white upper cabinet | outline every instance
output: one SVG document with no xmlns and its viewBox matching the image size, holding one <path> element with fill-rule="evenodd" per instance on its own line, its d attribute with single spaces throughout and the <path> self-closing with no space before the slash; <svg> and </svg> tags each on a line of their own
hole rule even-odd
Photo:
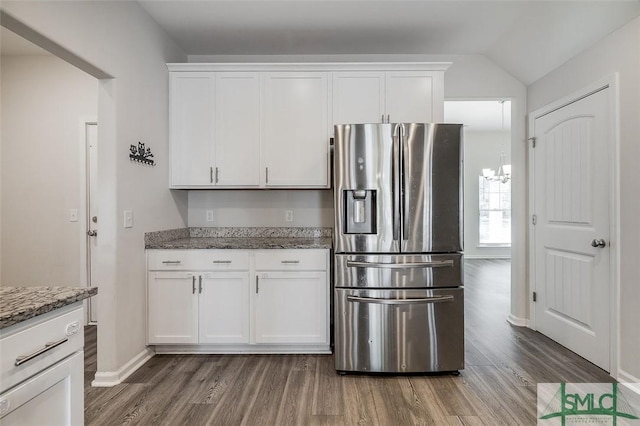
<svg viewBox="0 0 640 426">
<path fill-rule="evenodd" d="M 375 63 L 367 64 L 345 63 L 186 64 L 168 64 L 170 72 L 170 116 L 171 188 L 330 188 L 330 141 L 334 124 L 376 122 L 442 122 L 444 114 L 444 72 L 450 63 Z"/>
<path fill-rule="evenodd" d="M 444 97 L 443 90 L 443 71 L 389 71 L 385 72 L 367 71 L 360 71 L 337 72 L 333 73 L 333 124 L 392 122 L 442 122 L 444 113 L 443 108 Z"/>
<path fill-rule="evenodd" d="M 214 185 L 221 186 L 259 187 L 260 182 L 260 81 L 258 73 L 246 72 L 230 72 L 228 73 L 216 73 L 215 133 L 215 148 Z"/>
<path fill-rule="evenodd" d="M 328 72 L 275 72 L 264 74 L 264 96 L 263 109 L 264 125 L 263 154 L 264 186 L 303 187 L 329 187 L 329 144 L 328 125 L 329 97 Z"/>
<path fill-rule="evenodd" d="M 211 167 L 215 161 L 213 147 L 214 131 L 215 77 L 214 73 L 190 72 L 171 73 L 170 84 L 170 122 L 171 186 L 207 186 L 211 184 Z"/>
<path fill-rule="evenodd" d="M 366 123 L 380 123 L 385 112 L 385 73 L 369 71 L 356 72 L 333 72 L 333 124 Z"/>
<path fill-rule="evenodd" d="M 387 72 L 386 79 L 386 113 L 389 118 L 388 122 L 442 122 L 444 118 L 444 95 L 442 85 L 438 80 L 442 73 L 436 74 L 432 72 L 410 71 Z"/>
</svg>

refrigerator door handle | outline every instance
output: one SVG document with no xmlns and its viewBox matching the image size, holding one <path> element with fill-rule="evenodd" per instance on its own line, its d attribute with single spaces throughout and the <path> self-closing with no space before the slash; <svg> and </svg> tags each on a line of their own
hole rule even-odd
<svg viewBox="0 0 640 426">
<path fill-rule="evenodd" d="M 392 180 L 393 218 L 393 240 L 400 240 L 400 229 L 401 225 L 400 221 L 401 211 L 400 213 L 401 193 L 400 185 L 401 179 L 401 173 L 400 168 L 402 164 L 401 159 L 403 135 L 403 128 L 401 124 L 397 124 L 394 129 L 393 140 Z"/>
<path fill-rule="evenodd" d="M 431 297 L 419 298 L 394 299 L 363 297 L 353 296 L 347 296 L 347 301 L 353 303 L 365 303 L 374 304 L 397 305 L 423 304 L 448 302 L 453 301 L 454 297 L 452 295 Z"/>
<path fill-rule="evenodd" d="M 376 262 L 354 261 L 348 260 L 346 263 L 347 267 L 377 268 L 399 269 L 416 268 L 428 268 L 449 267 L 453 267 L 453 260 L 447 260 L 427 262 L 403 263 L 386 263 Z"/>
</svg>

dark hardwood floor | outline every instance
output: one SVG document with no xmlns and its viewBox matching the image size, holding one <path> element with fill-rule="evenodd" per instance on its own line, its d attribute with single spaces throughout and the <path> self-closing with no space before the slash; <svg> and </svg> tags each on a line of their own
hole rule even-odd
<svg viewBox="0 0 640 426">
<path fill-rule="evenodd" d="M 502 260 L 466 260 L 465 265 L 465 289 L 466 367 L 460 375 L 392 376 L 339 375 L 334 371 L 332 355 L 157 355 L 120 385 L 110 388 L 91 388 L 90 383 L 96 370 L 96 327 L 86 327 L 85 419 L 88 425 L 142 424 L 193 425 L 409 425 L 417 424 L 456 425 L 536 425 L 536 384 L 540 382 L 611 382 L 612 378 L 604 371 L 538 333 L 525 328 L 514 327 L 506 322 L 509 306 L 509 262 Z"/>
</svg>

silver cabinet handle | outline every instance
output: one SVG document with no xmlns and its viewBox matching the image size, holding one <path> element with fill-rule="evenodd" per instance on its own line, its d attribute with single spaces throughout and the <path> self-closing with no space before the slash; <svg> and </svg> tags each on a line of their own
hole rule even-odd
<svg viewBox="0 0 640 426">
<path fill-rule="evenodd" d="M 200 295 L 202 292 L 202 276 L 199 276 L 199 284 L 198 282 L 199 291 L 198 291 Z"/>
<path fill-rule="evenodd" d="M 268 184 L 269 182 L 269 172 L 268 167 L 265 167 L 265 183 Z"/>
<path fill-rule="evenodd" d="M 384 114 L 382 114 L 381 117 L 381 123 L 384 123 Z"/>
<path fill-rule="evenodd" d="M 390 123 L 390 114 L 387 114 L 387 121 L 385 122 Z"/>
<path fill-rule="evenodd" d="M 195 294 L 196 288 L 195 283 L 196 277 L 194 276 L 196 275 L 192 276 L 192 294 Z"/>
<path fill-rule="evenodd" d="M 162 264 L 179 264 L 182 262 L 178 260 L 169 260 L 167 261 L 162 261 Z"/>
<path fill-rule="evenodd" d="M 448 302 L 451 301 L 455 298 L 450 295 L 446 296 L 442 296 L 419 298 L 397 299 L 391 299 L 375 298 L 352 296 L 347 296 L 347 301 L 354 303 L 364 303 L 375 304 L 396 305 L 421 304 Z"/>
<path fill-rule="evenodd" d="M 213 183 L 213 167 L 210 167 L 210 183 Z"/>
<path fill-rule="evenodd" d="M 355 261 L 347 260 L 346 267 L 380 268 L 398 269 L 413 268 L 428 268 L 449 267 L 453 267 L 453 260 L 448 260 L 427 262 L 409 263 L 387 263 L 373 262 Z"/>
<path fill-rule="evenodd" d="M 282 260 L 281 263 L 284 264 L 298 264 L 301 262 L 298 260 Z"/>
<path fill-rule="evenodd" d="M 219 169 L 217 166 L 215 169 L 215 183 L 218 184 L 219 180 Z"/>
<path fill-rule="evenodd" d="M 606 241 L 603 239 L 593 239 L 591 242 L 591 246 L 595 248 L 602 248 L 606 247 Z"/>
<path fill-rule="evenodd" d="M 213 263 L 216 264 L 230 264 L 233 262 L 230 260 L 214 260 Z"/>
<path fill-rule="evenodd" d="M 91 237 L 93 237 L 97 236 L 97 230 L 89 230 L 88 232 L 87 230 L 87 235 Z"/>
<path fill-rule="evenodd" d="M 259 277 L 260 276 L 256 275 L 256 294 L 260 293 L 259 292 Z"/>
<path fill-rule="evenodd" d="M 53 342 L 46 343 L 45 346 L 30 354 L 26 355 L 18 356 L 15 361 L 15 366 L 19 366 L 50 350 L 54 349 L 55 347 L 59 346 L 68 341 L 67 337 L 63 338 L 63 339 Z"/>
</svg>

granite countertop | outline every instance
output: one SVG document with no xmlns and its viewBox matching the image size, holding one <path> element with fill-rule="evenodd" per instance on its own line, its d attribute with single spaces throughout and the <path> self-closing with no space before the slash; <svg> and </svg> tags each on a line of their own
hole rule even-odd
<svg viewBox="0 0 640 426">
<path fill-rule="evenodd" d="M 330 249 L 332 245 L 332 241 L 330 237 L 307 238 L 265 237 L 238 237 L 234 238 L 214 237 L 190 237 L 157 243 L 150 243 L 146 245 L 146 249 Z"/>
<path fill-rule="evenodd" d="M 145 234 L 145 249 L 151 249 L 332 249 L 331 228 L 187 228 Z"/>
<path fill-rule="evenodd" d="M 98 287 L 0 287 L 0 329 L 2 329 L 40 315 L 85 299 L 93 296 L 98 293 Z"/>
</svg>

